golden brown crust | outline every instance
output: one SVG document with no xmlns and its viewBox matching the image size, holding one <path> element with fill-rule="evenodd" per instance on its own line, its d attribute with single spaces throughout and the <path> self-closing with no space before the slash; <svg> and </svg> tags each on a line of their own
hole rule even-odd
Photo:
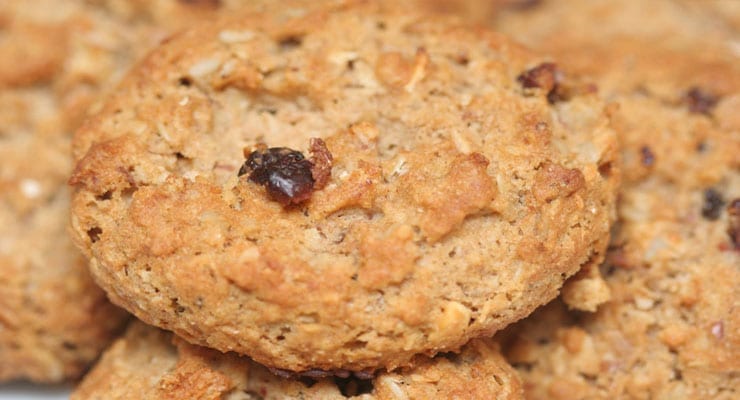
<svg viewBox="0 0 740 400">
<path fill-rule="evenodd" d="M 285 400 L 296 399 L 311 400 L 353 399 L 374 400 L 427 399 L 517 400 L 522 398 L 521 385 L 515 372 L 503 359 L 496 344 L 489 340 L 474 340 L 463 348 L 461 353 L 420 360 L 415 367 L 391 373 L 383 372 L 371 379 L 343 378 L 293 379 L 276 377 L 264 367 L 248 359 L 231 353 L 223 354 L 213 350 L 191 345 L 169 333 L 136 322 L 103 356 L 101 360 L 76 389 L 70 399 L 77 400 L 146 398 L 152 400 L 163 399 L 240 399 Z"/>
<path fill-rule="evenodd" d="M 618 174 L 614 139 L 601 104 L 588 94 L 550 104 L 543 90 L 522 88 L 515 78 L 525 70 L 544 62 L 494 33 L 461 27 L 451 21 L 422 16 L 410 11 L 382 10 L 373 2 L 332 2 L 309 9 L 282 3 L 280 10 L 243 15 L 188 32 L 168 42 L 139 65 L 104 108 L 77 133 L 74 152 L 79 163 L 70 182 L 75 186 L 73 227 L 77 243 L 92 257 L 92 272 L 114 301 L 149 323 L 170 329 L 193 343 L 247 354 L 267 365 L 298 371 L 315 368 L 360 370 L 406 365 L 415 354 L 456 349 L 470 338 L 492 333 L 555 296 L 563 280 L 591 259 L 600 259 L 606 241 Z M 260 143 L 306 150 L 311 137 L 323 137 L 334 159 L 329 183 L 302 205 L 285 208 L 267 198 L 265 189 L 235 174 L 243 162 L 242 149 Z M 610 176 L 598 172 L 602 164 L 616 165 Z"/>
</svg>

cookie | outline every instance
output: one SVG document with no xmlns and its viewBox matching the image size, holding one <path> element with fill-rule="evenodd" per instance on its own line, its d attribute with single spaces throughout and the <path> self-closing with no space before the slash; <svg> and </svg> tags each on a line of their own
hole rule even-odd
<svg viewBox="0 0 740 400">
<path fill-rule="evenodd" d="M 201 399 L 237 398 L 242 399 L 345 399 L 349 398 L 374 399 L 523 399 L 518 375 L 504 360 L 495 344 L 490 340 L 475 340 L 465 346 L 460 354 L 447 354 L 421 361 L 413 368 L 392 373 L 384 372 L 373 378 L 367 379 L 333 377 L 292 379 L 278 377 L 261 365 L 232 353 L 225 354 L 209 349 L 191 345 L 168 332 L 137 322 L 132 325 L 124 336 L 116 341 L 71 395 L 72 400 L 145 398 L 150 399 L 196 398 Z"/>
<path fill-rule="evenodd" d="M 170 330 L 194 344 L 248 355 L 267 366 L 300 372 L 313 369 L 362 371 L 407 365 L 415 354 L 455 350 L 471 338 L 489 335 L 553 298 L 564 280 L 584 265 L 603 258 L 618 176 L 615 140 L 601 103 L 585 89 L 566 98 L 551 97 L 560 83 L 556 66 L 487 30 L 472 30 L 453 21 L 368 2 L 331 2 L 307 7 L 282 6 L 197 28 L 167 42 L 138 66 L 103 107 L 75 136 L 74 151 L 78 163 L 70 182 L 74 186 L 73 229 L 76 242 L 91 259 L 91 272 L 113 300 L 148 323 Z"/>
<path fill-rule="evenodd" d="M 97 288 L 87 270 L 87 262 L 68 237 L 67 230 L 69 219 L 69 192 L 66 183 L 72 168 L 70 144 L 72 132 L 79 124 L 87 109 L 110 84 L 118 79 L 135 58 L 174 28 L 176 21 L 186 22 L 176 14 L 170 15 L 166 23 L 137 12 L 123 15 L 103 2 L 71 1 L 41 1 L 29 7 L 28 2 L 5 0 L 0 3 L 0 381 L 27 379 L 42 382 L 54 382 L 79 376 L 122 327 L 126 314 L 108 302 L 103 291 Z M 177 5 L 181 9 L 195 6 Z"/>
<path fill-rule="evenodd" d="M 549 305 L 505 332 L 503 342 L 507 358 L 522 375 L 527 399 L 637 398 L 735 399 L 740 392 L 737 374 L 740 369 L 740 323 L 737 290 L 740 279 L 740 248 L 737 241 L 740 221 L 740 174 L 737 168 L 726 167 L 723 179 L 702 190 L 673 186 L 653 177 L 647 179 L 638 187 L 624 191 L 621 207 L 621 228 L 603 269 L 614 298 L 593 314 L 570 312 L 559 302 Z"/>
<path fill-rule="evenodd" d="M 737 167 L 726 167 L 723 178 L 703 190 L 678 187 L 650 177 L 637 188 L 625 190 L 620 212 L 622 225 L 607 262 L 603 267 L 613 298 L 594 314 L 568 312 L 560 302 L 537 312 L 505 333 L 503 341 L 507 358 L 522 375 L 528 399 L 636 398 L 692 398 L 735 399 L 740 389 L 736 375 L 740 369 L 740 320 L 737 315 L 740 254 L 738 250 L 738 213 L 731 205 L 740 203 L 740 181 Z"/>
<path fill-rule="evenodd" d="M 601 95 L 613 102 L 612 120 L 622 145 L 624 180 L 618 207 L 619 218 L 606 263 L 601 268 L 613 297 L 594 314 L 570 312 L 560 303 L 551 304 L 502 334 L 508 357 L 524 378 L 526 397 L 534 399 L 641 398 L 736 398 L 738 390 L 740 327 L 737 315 L 740 256 L 738 249 L 738 212 L 740 191 L 740 122 L 736 111 L 740 102 L 740 69 L 732 52 L 732 36 L 722 28 L 686 13 L 675 2 L 650 2 L 651 12 L 639 11 L 634 3 L 583 2 L 576 8 L 550 2 L 521 14 L 511 13 L 500 19 L 502 29 L 541 49 L 548 48 L 552 55 L 570 60 L 565 73 L 590 74 Z M 526 26 L 536 20 L 549 23 L 546 34 L 534 40 Z M 574 33 L 570 20 L 560 25 L 552 15 L 579 15 L 583 30 Z M 638 27 L 634 32 L 627 31 L 626 26 Z M 561 31 L 568 41 L 559 40 Z"/>
</svg>

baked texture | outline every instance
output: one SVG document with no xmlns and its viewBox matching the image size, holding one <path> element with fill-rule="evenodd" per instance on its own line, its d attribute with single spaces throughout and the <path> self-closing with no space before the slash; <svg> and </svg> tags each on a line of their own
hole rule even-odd
<svg viewBox="0 0 740 400">
<path fill-rule="evenodd" d="M 363 371 L 407 365 L 415 354 L 455 350 L 473 337 L 489 335 L 555 297 L 563 281 L 583 265 L 603 259 L 618 178 L 615 141 L 601 102 L 585 91 L 552 102 L 547 98 L 557 80 L 557 71 L 544 66 L 537 77 L 517 78 L 546 62 L 495 33 L 463 27 L 453 20 L 422 16 L 412 10 L 380 7 L 376 2 L 332 2 L 309 9 L 283 3 L 273 11 L 250 13 L 184 33 L 158 49 L 137 67 L 100 111 L 75 136 L 74 153 L 78 162 L 74 175 L 73 228 L 76 242 L 91 259 L 92 274 L 113 300 L 148 323 L 168 329 L 194 344 L 248 355 L 264 365 L 300 372 L 314 369 Z M 236 174 L 244 162 L 243 148 L 284 146 L 305 152 L 312 137 L 323 137 L 334 160 L 328 184 L 303 204 L 284 207 L 267 196 L 264 188 Z"/>
<path fill-rule="evenodd" d="M 740 72 L 733 31 L 673 1 L 629 2 L 543 2 L 527 11 L 503 13 L 493 25 L 554 57 L 566 60 L 564 72 L 591 76 L 603 97 L 615 105 L 610 107 L 613 124 L 622 145 L 623 180 L 618 207 L 618 219 L 607 260 L 601 268 L 613 297 L 593 314 L 568 311 L 561 302 L 552 303 L 500 335 L 508 360 L 516 366 L 525 383 L 525 397 L 533 399 L 597 399 L 616 398 L 643 399 L 735 399 L 740 389 L 740 320 L 738 316 L 740 276 L 740 253 L 738 245 L 738 200 L 740 196 L 740 107 Z"/>
<path fill-rule="evenodd" d="M 172 12 L 166 20 L 157 20 L 140 12 L 122 13 L 108 2 L 72 1 L 35 1 L 32 6 L 26 1 L 4 0 L 0 4 L 0 381 L 19 379 L 49 382 L 78 377 L 99 354 L 122 326 L 126 314 L 110 304 L 87 272 L 87 263 L 66 232 L 69 221 L 69 192 L 66 183 L 72 168 L 70 144 L 73 130 L 77 128 L 87 109 L 111 83 L 117 81 L 133 60 L 184 20 L 174 11 L 196 8 L 203 14 L 205 8 L 169 1 Z"/>
<path fill-rule="evenodd" d="M 460 354 L 449 354 L 419 361 L 415 367 L 391 373 L 384 372 L 372 379 L 340 378 L 295 379 L 278 377 L 262 366 L 245 357 L 230 353 L 224 354 L 213 350 L 191 345 L 168 332 L 137 322 L 132 324 L 125 335 L 116 341 L 71 395 L 71 400 L 118 399 L 221 399 L 226 400 L 357 399 L 371 400 L 422 399 L 487 399 L 514 400 L 523 398 L 519 379 L 516 373 L 503 359 L 496 344 L 490 340 L 475 340 L 465 346 Z"/>
</svg>

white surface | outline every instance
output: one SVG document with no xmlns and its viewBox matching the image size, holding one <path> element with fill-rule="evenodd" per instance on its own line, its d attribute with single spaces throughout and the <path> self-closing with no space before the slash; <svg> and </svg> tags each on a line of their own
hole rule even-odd
<svg viewBox="0 0 740 400">
<path fill-rule="evenodd" d="M 0 400 L 67 400 L 72 387 L 66 386 L 41 386 L 28 383 L 12 383 L 10 384 L 0 384 Z"/>
</svg>

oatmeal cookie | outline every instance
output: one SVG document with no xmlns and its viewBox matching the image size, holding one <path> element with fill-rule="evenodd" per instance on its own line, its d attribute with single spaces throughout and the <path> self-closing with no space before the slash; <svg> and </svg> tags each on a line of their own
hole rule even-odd
<svg viewBox="0 0 740 400">
<path fill-rule="evenodd" d="M 637 7 L 637 2 L 612 3 L 591 1 L 579 3 L 578 8 L 564 7 L 562 2 L 542 2 L 543 9 L 505 15 L 497 26 L 537 48 L 567 60 L 564 73 L 590 74 L 603 97 L 614 103 L 611 118 L 621 143 L 624 175 L 618 208 L 619 220 L 603 272 L 613 298 L 594 314 L 567 312 L 560 302 L 546 307 L 503 334 L 508 358 L 524 376 L 526 397 L 534 399 L 650 398 L 654 399 L 695 398 L 731 399 L 738 397 L 740 365 L 740 321 L 738 317 L 740 276 L 738 242 L 740 183 L 740 127 L 740 69 L 733 48 L 734 36 L 719 24 L 709 23 L 671 1 L 649 1 L 647 9 Z M 571 19 L 559 25 L 552 15 L 577 15 L 582 31 L 573 31 Z M 550 24 L 540 36 L 527 28 L 535 19 Z"/>
<path fill-rule="evenodd" d="M 740 219 L 740 171 L 728 169 L 726 175 L 716 183 L 700 190 L 679 188 L 652 178 L 625 192 L 620 214 L 622 223 L 603 271 L 614 298 L 593 314 L 569 312 L 559 302 L 533 314 L 504 334 L 507 359 L 518 369 L 525 383 L 525 391 L 530 399 L 651 398 L 661 399 L 686 398 L 735 399 L 740 391 L 737 375 L 740 370 L 740 324 L 737 288 L 740 283 L 740 250 L 738 246 Z"/>
<path fill-rule="evenodd" d="M 185 19 L 175 12 L 166 20 L 156 20 L 138 11 L 123 15 L 103 1 L 35 1 L 3 0 L 0 4 L 0 381 L 19 379 L 49 382 L 78 377 L 122 326 L 126 314 L 110 304 L 87 272 L 87 263 L 66 232 L 69 221 L 69 192 L 66 183 L 72 168 L 70 144 L 73 130 L 77 128 L 87 109 L 110 84 L 118 79 L 132 62 Z M 172 12 L 179 8 L 183 12 L 195 7 L 170 0 Z M 199 6 L 201 19 L 205 8 Z"/>
<path fill-rule="evenodd" d="M 551 96 L 562 86 L 557 66 L 488 31 L 469 29 L 452 20 L 424 16 L 407 9 L 383 8 L 375 2 L 336 2 L 308 7 L 282 5 L 266 12 L 248 13 L 184 33 L 162 46 L 137 67 L 100 111 L 75 135 L 74 150 L 78 163 L 70 182 L 74 186 L 73 227 L 76 242 L 90 258 L 93 275 L 114 301 L 148 323 L 170 330 L 194 344 L 248 355 L 264 365 L 295 371 L 315 369 L 360 371 L 408 365 L 415 354 L 455 350 L 471 338 L 491 334 L 556 296 L 563 281 L 584 265 L 603 258 L 618 177 L 615 138 L 601 103 L 586 90 L 563 99 Z"/>
<path fill-rule="evenodd" d="M 213 350 L 191 345 L 168 332 L 137 322 L 130 327 L 125 336 L 116 341 L 71 396 L 71 400 L 117 399 L 248 399 L 280 400 L 295 399 L 309 400 L 356 399 L 464 399 L 509 400 L 522 399 L 521 386 L 517 375 L 500 354 L 497 346 L 490 340 L 474 340 L 465 346 L 460 354 L 446 354 L 421 361 L 415 367 L 390 373 L 383 372 L 373 378 L 361 379 L 355 377 L 289 378 L 276 376 L 266 368 L 244 357 L 231 353 L 224 354 Z"/>
</svg>

